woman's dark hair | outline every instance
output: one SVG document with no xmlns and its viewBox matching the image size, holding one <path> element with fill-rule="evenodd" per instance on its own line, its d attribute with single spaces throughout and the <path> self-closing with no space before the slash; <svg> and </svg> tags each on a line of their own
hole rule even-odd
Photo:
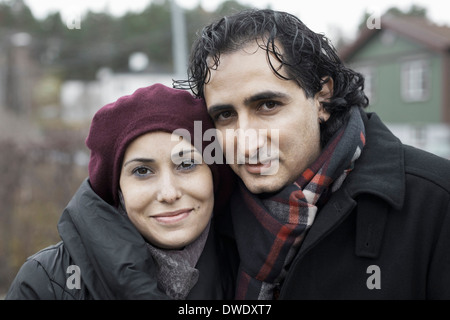
<svg viewBox="0 0 450 320">
<path fill-rule="evenodd" d="M 261 10 L 251 8 L 223 18 L 203 28 L 193 45 L 188 68 L 188 79 L 175 81 L 175 87 L 189 89 L 197 96 L 204 97 L 204 85 L 209 82 L 210 70 L 217 68 L 220 62 L 220 55 L 239 50 L 251 41 L 257 41 L 260 47 L 278 60 L 286 71 L 287 76 L 280 74 L 280 68 L 271 64 L 271 68 L 278 77 L 287 80 L 294 80 L 305 92 L 307 98 L 312 98 L 332 77 L 333 81 L 333 93 L 329 101 L 323 103 L 323 107 L 330 115 L 329 120 L 321 124 L 321 145 L 325 145 L 331 137 L 347 120 L 350 108 L 354 106 L 365 108 L 368 104 L 368 99 L 364 93 L 364 79 L 362 75 L 344 66 L 337 54 L 335 49 L 324 35 L 318 34 L 309 29 L 301 20 L 291 14 L 267 9 Z"/>
</svg>

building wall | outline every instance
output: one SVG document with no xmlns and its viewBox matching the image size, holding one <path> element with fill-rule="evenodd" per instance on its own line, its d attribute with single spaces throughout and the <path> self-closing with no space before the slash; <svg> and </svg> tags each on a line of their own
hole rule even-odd
<svg viewBox="0 0 450 320">
<path fill-rule="evenodd" d="M 375 36 L 350 59 L 349 65 L 364 74 L 371 73 L 372 81 L 373 95 L 370 100 L 369 110 L 375 112 L 385 121 L 395 123 L 408 123 L 416 125 L 442 123 L 442 84 L 442 61 L 440 55 L 430 51 L 425 47 L 404 38 L 388 30 L 382 30 Z M 428 94 L 423 101 L 406 101 L 402 93 L 402 67 L 406 62 L 418 60 L 428 62 L 429 70 Z"/>
<path fill-rule="evenodd" d="M 387 127 L 405 144 L 413 146 L 435 154 L 444 158 L 450 159 L 450 126 L 443 124 L 428 124 L 422 125 L 391 123 L 386 123 Z"/>
</svg>

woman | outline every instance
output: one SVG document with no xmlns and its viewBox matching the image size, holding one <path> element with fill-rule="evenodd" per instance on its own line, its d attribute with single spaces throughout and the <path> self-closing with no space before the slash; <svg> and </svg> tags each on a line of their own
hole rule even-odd
<svg viewBox="0 0 450 320">
<path fill-rule="evenodd" d="M 221 206 L 213 195 L 220 193 L 220 199 L 226 199 L 231 184 L 224 180 L 229 174 L 218 171 L 229 170 L 223 165 L 207 165 L 202 159 L 203 152 L 209 141 L 203 141 L 199 147 L 190 143 L 213 127 L 202 100 L 194 98 L 190 93 L 156 84 L 139 90 L 100 109 L 94 116 L 86 143 L 90 150 L 89 178 L 84 181 L 62 214 L 58 227 L 62 242 L 44 249 L 32 256 L 23 264 L 5 299 L 233 299 L 235 265 L 232 261 L 235 254 L 228 242 L 224 223 L 216 223 L 222 216 L 217 208 Z M 176 130 L 184 135 L 171 135 Z M 221 226 L 223 233 L 216 230 L 217 225 Z"/>
</svg>

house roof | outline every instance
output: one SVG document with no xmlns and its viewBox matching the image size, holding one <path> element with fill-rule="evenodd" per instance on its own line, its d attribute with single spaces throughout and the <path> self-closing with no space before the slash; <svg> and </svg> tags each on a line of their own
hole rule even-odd
<svg viewBox="0 0 450 320">
<path fill-rule="evenodd" d="M 424 45 L 435 51 L 450 51 L 450 27 L 435 24 L 425 18 L 412 16 L 404 16 L 384 15 L 381 19 L 381 29 L 374 29 L 364 28 L 359 34 L 356 40 L 348 46 L 342 48 L 339 52 L 341 59 L 345 61 L 347 60 L 371 39 L 375 35 L 382 30 L 391 30 L 402 36 Z"/>
</svg>

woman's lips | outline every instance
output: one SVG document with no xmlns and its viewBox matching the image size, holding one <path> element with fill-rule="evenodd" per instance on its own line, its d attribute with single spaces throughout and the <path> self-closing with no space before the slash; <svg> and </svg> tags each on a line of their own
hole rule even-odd
<svg viewBox="0 0 450 320">
<path fill-rule="evenodd" d="M 188 217 L 191 212 L 194 209 L 190 208 L 192 209 L 183 209 L 169 212 L 165 212 L 151 216 L 153 218 L 157 221 L 164 224 L 171 224 L 176 223 Z"/>
</svg>

